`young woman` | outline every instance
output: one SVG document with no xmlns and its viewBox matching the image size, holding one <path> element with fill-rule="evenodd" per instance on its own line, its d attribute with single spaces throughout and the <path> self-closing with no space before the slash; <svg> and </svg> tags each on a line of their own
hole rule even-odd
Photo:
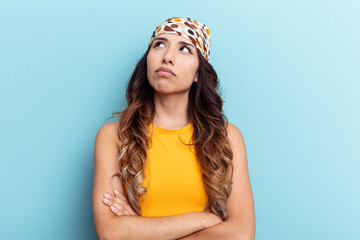
<svg viewBox="0 0 360 240">
<path fill-rule="evenodd" d="M 157 27 L 153 33 L 147 50 L 137 65 L 129 81 L 126 94 L 128 106 L 124 111 L 113 114 L 120 120 L 104 124 L 98 131 L 95 142 L 95 172 L 93 190 L 93 209 L 96 232 L 100 239 L 254 239 L 255 231 L 254 205 L 248 171 L 245 145 L 241 133 L 234 125 L 227 122 L 222 110 L 222 100 L 218 93 L 218 79 L 216 73 L 208 61 L 210 52 L 210 33 L 207 26 L 191 18 L 175 17 L 168 19 Z"/>
</svg>

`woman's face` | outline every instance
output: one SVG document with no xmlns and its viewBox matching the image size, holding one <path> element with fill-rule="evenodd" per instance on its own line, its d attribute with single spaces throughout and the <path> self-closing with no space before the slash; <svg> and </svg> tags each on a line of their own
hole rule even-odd
<svg viewBox="0 0 360 240">
<path fill-rule="evenodd" d="M 188 92 L 193 82 L 197 82 L 197 70 L 199 66 L 199 60 L 196 47 L 187 38 L 173 34 L 164 33 L 157 36 L 152 43 L 147 58 L 147 76 L 150 84 L 156 92 L 165 94 L 176 93 L 184 93 Z M 175 75 L 161 71 L 156 71 L 160 68 L 169 68 Z"/>
</svg>

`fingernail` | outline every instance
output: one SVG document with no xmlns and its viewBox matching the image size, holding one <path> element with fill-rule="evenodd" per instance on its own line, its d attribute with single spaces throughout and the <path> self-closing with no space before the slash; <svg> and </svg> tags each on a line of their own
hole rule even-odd
<svg viewBox="0 0 360 240">
<path fill-rule="evenodd" d="M 110 198 L 112 196 L 109 194 L 105 193 L 104 196 L 106 198 Z"/>
<path fill-rule="evenodd" d="M 119 190 L 118 192 L 115 188 L 114 191 L 114 193 L 117 194 L 119 194 Z"/>
<path fill-rule="evenodd" d="M 114 211 L 115 211 L 115 207 L 111 206 L 109 207 Z"/>
<path fill-rule="evenodd" d="M 104 198 L 103 201 L 107 203 L 111 202 L 110 201 L 110 200 Z"/>
</svg>

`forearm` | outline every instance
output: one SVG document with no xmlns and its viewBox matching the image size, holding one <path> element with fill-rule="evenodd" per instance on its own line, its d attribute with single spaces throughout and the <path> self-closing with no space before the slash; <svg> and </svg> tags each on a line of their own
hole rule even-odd
<svg viewBox="0 0 360 240">
<path fill-rule="evenodd" d="M 190 240 L 194 239 L 199 240 L 210 240 L 214 239 L 235 240 L 253 240 L 255 232 L 251 229 L 244 229 L 246 228 L 241 229 L 234 223 L 230 221 L 226 221 L 224 222 L 191 234 L 182 238 L 178 238 L 184 240 Z"/>
<path fill-rule="evenodd" d="M 193 212 L 179 215 L 164 217 L 151 217 L 129 216 L 116 216 L 106 225 L 103 236 L 100 236 L 101 239 L 178 239 L 208 227 L 210 223 L 207 220 L 207 213 L 203 212 Z"/>
</svg>

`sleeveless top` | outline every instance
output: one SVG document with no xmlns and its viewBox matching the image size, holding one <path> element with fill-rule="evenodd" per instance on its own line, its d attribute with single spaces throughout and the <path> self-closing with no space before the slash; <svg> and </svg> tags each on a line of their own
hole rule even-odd
<svg viewBox="0 0 360 240">
<path fill-rule="evenodd" d="M 202 177 L 201 168 L 195 153 L 194 146 L 188 146 L 183 143 L 189 144 L 192 143 L 193 126 L 190 122 L 188 125 L 180 129 L 172 130 L 161 128 L 151 124 L 148 126 L 149 134 L 151 141 L 148 149 L 146 161 L 144 165 L 145 180 L 140 184 L 148 189 L 144 199 L 140 203 L 142 216 L 151 217 L 169 216 L 198 211 L 203 211 L 208 201 L 208 198 L 204 188 Z"/>
</svg>

